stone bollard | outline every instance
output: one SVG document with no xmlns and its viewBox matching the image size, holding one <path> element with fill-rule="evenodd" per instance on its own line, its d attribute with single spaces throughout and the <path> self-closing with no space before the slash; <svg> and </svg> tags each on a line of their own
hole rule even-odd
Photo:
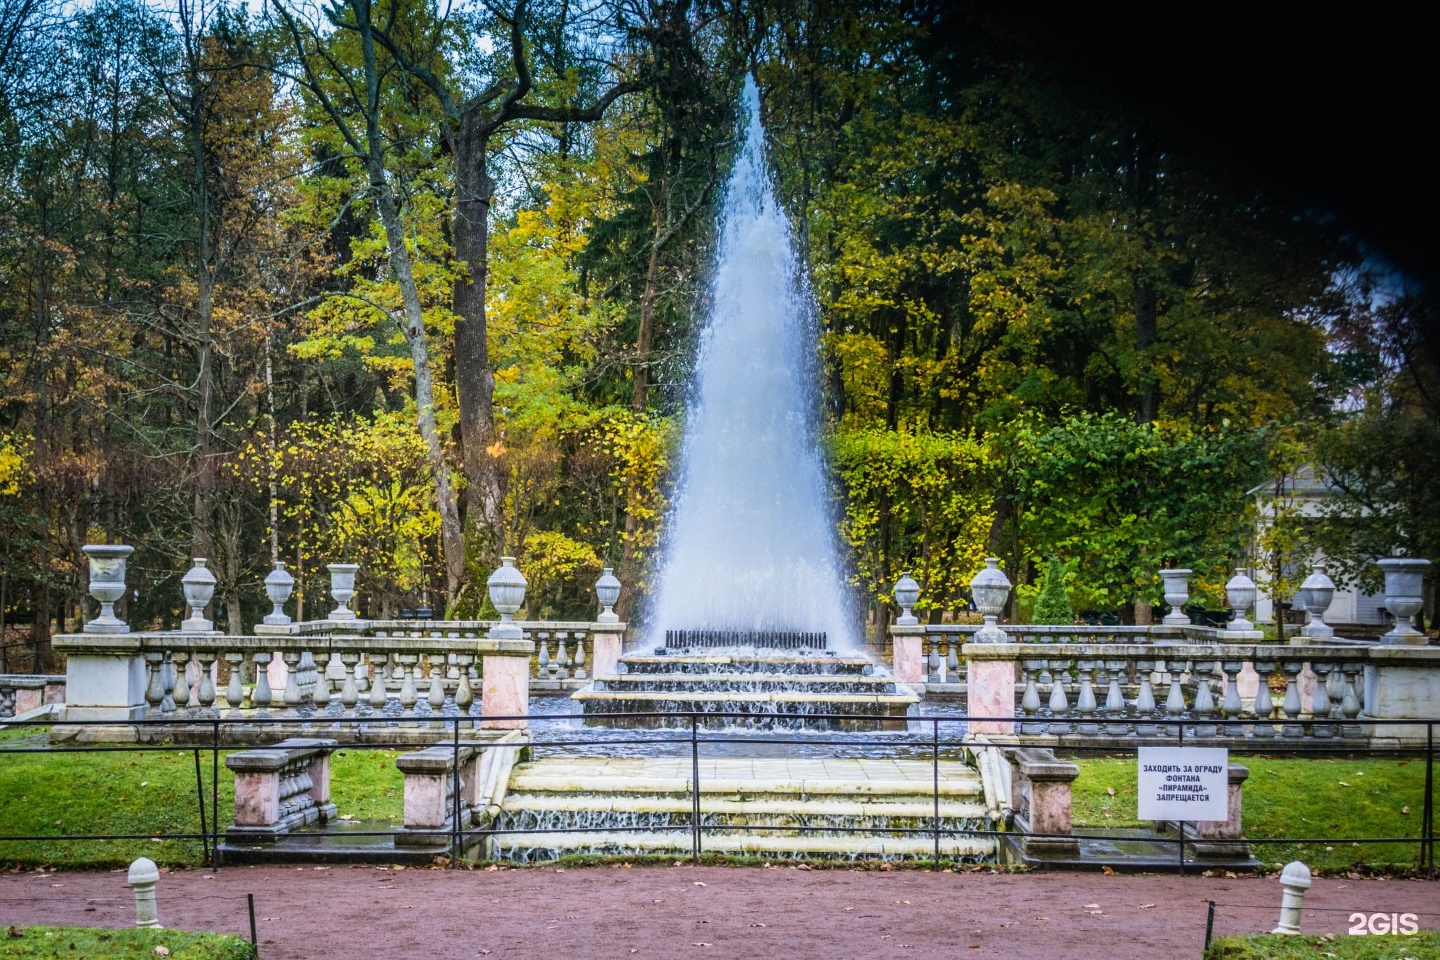
<svg viewBox="0 0 1440 960">
<path fill-rule="evenodd" d="M 1021 851 L 1027 862 L 1056 856 L 1067 858 L 1079 856 L 1079 842 L 1072 837 L 1072 784 L 1079 774 L 1078 764 L 1058 759 L 1051 750 L 1044 748 L 1020 748 L 1012 755 L 1011 804 L 1014 814 L 1014 826 L 1021 839 Z"/>
<path fill-rule="evenodd" d="M 1271 933 L 1278 934 L 1299 934 L 1304 893 L 1311 885 L 1311 872 L 1306 865 L 1298 861 L 1292 861 L 1283 869 L 1280 879 L 1283 889 L 1282 901 L 1279 924 Z"/>
<path fill-rule="evenodd" d="M 158 868 L 152 860 L 142 857 L 134 861 L 130 866 L 128 874 L 128 884 L 133 888 L 136 906 L 136 927 L 161 929 L 158 919 L 156 888 L 159 876 Z"/>
</svg>

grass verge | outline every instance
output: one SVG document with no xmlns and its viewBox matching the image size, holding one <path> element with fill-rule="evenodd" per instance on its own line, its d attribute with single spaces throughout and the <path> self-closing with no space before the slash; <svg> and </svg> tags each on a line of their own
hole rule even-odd
<svg viewBox="0 0 1440 960">
<path fill-rule="evenodd" d="M 0 864 L 25 867 L 47 865 L 69 868 L 102 868 L 124 866 L 142 855 L 168 867 L 200 866 L 204 855 L 200 839 L 180 839 L 176 835 L 201 834 L 200 804 L 193 749 L 169 747 L 92 752 L 65 749 L 0 754 L 0 836 L 22 836 L 40 839 L 0 841 Z M 394 765 L 395 751 L 346 748 L 332 756 L 332 797 L 341 815 L 399 825 L 403 815 L 403 778 Z M 218 818 L 221 831 L 234 820 L 234 778 L 225 767 L 222 750 L 219 769 Z M 201 749 L 200 760 L 207 820 L 211 795 L 211 753 Z M 133 840 L 66 840 L 74 835 L 133 835 Z M 11 738 L 0 746 L 15 746 L 17 741 Z"/>
<path fill-rule="evenodd" d="M 1299 859 L 1318 872 L 1340 872 L 1354 869 L 1403 870 L 1417 866 L 1424 796 L 1425 762 L 1411 759 L 1272 758 L 1232 756 L 1232 762 L 1246 766 L 1251 771 L 1243 789 L 1243 823 L 1247 838 L 1280 841 L 1289 836 L 1303 842 L 1255 843 L 1254 855 L 1264 864 L 1276 866 Z M 1145 825 L 1136 819 L 1136 762 L 1133 756 L 1114 758 L 1086 758 L 1075 760 L 1082 770 L 1071 795 L 1075 827 L 1128 827 Z M 1416 837 L 1410 842 L 1355 843 L 1366 837 Z M 1302 840 L 1321 837 L 1338 838 L 1328 842 L 1309 843 Z"/>
<path fill-rule="evenodd" d="M 1343 935 L 1310 936 L 1306 935 L 1256 935 L 1216 938 L 1204 953 L 1204 960 L 1314 960 L 1319 957 L 1334 960 L 1418 960 L 1440 956 L 1440 932 L 1422 931 L 1412 935 L 1349 936 Z"/>
<path fill-rule="evenodd" d="M 0 958 L 19 960 L 72 960 L 78 956 L 93 960 L 154 960 L 160 947 L 168 951 L 169 960 L 254 960 L 256 952 L 248 941 L 232 934 L 130 928 L 118 929 L 75 927 L 13 927 L 0 931 Z"/>
</svg>

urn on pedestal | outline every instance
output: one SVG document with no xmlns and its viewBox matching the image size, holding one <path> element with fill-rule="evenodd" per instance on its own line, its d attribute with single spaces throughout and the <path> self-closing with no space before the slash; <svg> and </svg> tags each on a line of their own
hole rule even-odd
<svg viewBox="0 0 1440 960">
<path fill-rule="evenodd" d="M 293 592 L 294 578 L 285 568 L 285 562 L 275 561 L 274 568 L 264 580 L 265 591 L 273 606 L 272 612 L 263 617 L 262 622 L 267 625 L 284 625 L 291 623 L 291 618 L 285 613 L 283 608 Z"/>
<path fill-rule="evenodd" d="M 204 633 L 213 631 L 214 627 L 213 621 L 205 617 L 204 613 L 213 596 L 217 580 L 213 572 L 207 568 L 207 558 L 194 558 L 192 567 L 181 580 L 184 597 L 191 611 L 180 627 L 182 633 Z"/>
<path fill-rule="evenodd" d="M 1225 587 L 1227 598 L 1234 611 L 1234 617 L 1224 628 L 1228 631 L 1255 631 L 1255 625 L 1244 616 L 1254 607 L 1258 593 L 1257 586 L 1242 567 L 1227 583 Z"/>
<path fill-rule="evenodd" d="M 90 567 L 89 592 L 101 605 L 100 613 L 96 618 L 86 623 L 84 629 L 88 633 L 129 633 L 129 626 L 115 616 L 114 605 L 125 594 L 126 560 L 135 548 L 127 545 L 85 545 L 82 549 L 89 559 Z"/>
<path fill-rule="evenodd" d="M 1190 618 L 1182 611 L 1189 598 L 1188 580 L 1193 570 L 1186 568 L 1174 568 L 1159 570 L 1164 587 L 1164 601 L 1171 606 L 1170 612 L 1163 617 L 1162 624 L 1172 626 L 1189 626 Z"/>
<path fill-rule="evenodd" d="M 1003 609 L 1012 585 L 1004 573 L 998 569 L 999 558 L 989 557 L 984 560 L 986 567 L 975 576 L 969 584 L 976 607 L 984 618 L 984 624 L 974 637 L 977 642 L 999 643 L 1007 642 L 1008 638 L 1004 631 L 997 626 L 997 619 Z"/>
<path fill-rule="evenodd" d="M 1312 572 L 1303 582 L 1296 601 L 1307 613 L 1307 621 L 1302 634 L 1308 638 L 1326 639 L 1334 636 L 1334 629 L 1324 622 L 1324 615 L 1333 601 L 1335 586 L 1333 582 L 1326 574 L 1323 563 L 1316 563 Z"/>
<path fill-rule="evenodd" d="M 327 617 L 331 620 L 347 621 L 357 619 L 357 615 L 347 607 L 355 592 L 354 587 L 356 574 L 359 568 L 357 564 L 338 563 L 326 565 L 331 577 L 331 595 L 338 605 Z"/>
<path fill-rule="evenodd" d="M 896 604 L 901 608 L 901 614 L 897 617 L 896 624 L 902 626 L 913 626 L 918 624 L 918 620 L 911 611 L 919 596 L 919 585 L 908 572 L 904 572 L 894 586 L 893 593 Z"/>
<path fill-rule="evenodd" d="M 1422 645 L 1427 642 L 1427 636 L 1415 627 L 1412 617 L 1423 608 L 1423 578 L 1430 563 L 1427 559 L 1411 558 L 1388 558 L 1377 561 L 1385 576 L 1385 599 L 1386 609 L 1395 616 L 1395 627 L 1380 638 L 1383 644 Z"/>
<path fill-rule="evenodd" d="M 619 616 L 613 611 L 613 607 L 618 600 L 622 584 L 613 574 L 613 568 L 605 567 L 601 576 L 594 585 L 595 592 L 602 609 L 596 621 L 600 623 L 619 623 Z"/>
<path fill-rule="evenodd" d="M 489 596 L 502 620 L 489 630 L 489 637 L 497 639 L 523 639 L 523 632 L 513 620 L 513 616 L 523 604 L 528 582 L 514 565 L 515 557 L 502 557 L 500 567 L 495 570 L 487 580 Z"/>
</svg>

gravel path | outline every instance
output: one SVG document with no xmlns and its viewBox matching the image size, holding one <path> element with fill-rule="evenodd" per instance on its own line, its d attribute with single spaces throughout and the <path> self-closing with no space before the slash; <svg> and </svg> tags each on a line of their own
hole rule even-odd
<svg viewBox="0 0 1440 960">
<path fill-rule="evenodd" d="M 263 960 L 351 960 L 374 957 L 474 958 L 636 958 L 776 958 L 808 960 L 873 957 L 892 953 L 909 958 L 1142 958 L 1198 956 L 1204 939 L 1207 900 L 1217 900 L 1216 934 L 1268 931 L 1277 920 L 1280 889 L 1276 878 L 1221 878 L 1050 873 L 1014 874 L 698 867 L 672 866 L 463 870 L 356 867 L 234 867 L 211 873 L 195 870 L 162 874 L 159 888 L 161 922 L 170 927 L 247 932 L 246 893 L 253 893 Z M 122 871 L 103 873 L 16 874 L 0 876 L 0 925 L 65 924 L 118 926 L 133 922 L 133 900 Z M 1345 933 L 1350 912 L 1418 913 L 1421 928 L 1440 928 L 1440 884 L 1426 881 L 1319 879 L 1306 898 L 1305 931 Z"/>
</svg>

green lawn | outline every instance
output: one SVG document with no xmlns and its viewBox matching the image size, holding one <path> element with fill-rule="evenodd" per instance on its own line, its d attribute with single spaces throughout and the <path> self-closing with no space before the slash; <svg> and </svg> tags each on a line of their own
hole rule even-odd
<svg viewBox="0 0 1440 960">
<path fill-rule="evenodd" d="M 53 837 L 57 839 L 0 842 L 0 864 L 117 867 L 144 855 L 166 866 L 197 866 L 203 858 L 201 841 L 166 838 L 170 835 L 200 832 L 200 814 L 192 750 L 170 749 L 103 752 L 0 753 L 0 836 Z M 332 797 L 341 815 L 400 824 L 402 815 L 403 778 L 395 767 L 393 751 L 339 749 L 332 758 Z M 219 822 L 222 829 L 233 821 L 233 775 L 225 768 L 223 751 L 219 771 Z M 80 834 L 140 835 L 138 839 L 64 841 L 58 837 Z M 212 756 L 203 749 L 200 754 L 208 816 Z M 17 738 L 7 737 L 4 744 L 13 745 Z"/>
<path fill-rule="evenodd" d="M 254 960 L 257 954 L 248 942 L 234 935 L 181 931 L 128 928 L 118 929 L 74 927 L 10 927 L 0 935 L 0 957 L 18 960 L 72 960 L 80 956 L 89 960 L 155 960 L 158 946 L 167 949 L 170 960 Z"/>
<path fill-rule="evenodd" d="M 1256 839 L 1325 837 L 1419 837 L 1424 800 L 1425 761 L 1382 759 L 1352 760 L 1321 758 L 1285 759 L 1234 756 L 1231 760 L 1251 770 L 1243 791 L 1245 835 Z M 1072 804 L 1077 831 L 1082 826 L 1136 826 L 1136 760 L 1132 757 L 1077 759 L 1082 773 L 1073 786 Z M 1263 864 L 1281 864 L 1298 858 L 1317 871 L 1339 871 L 1358 863 L 1377 868 L 1405 868 L 1418 864 L 1418 843 L 1357 844 L 1341 840 L 1326 844 L 1300 843 L 1256 844 L 1252 849 Z"/>
<path fill-rule="evenodd" d="M 1423 931 L 1412 935 L 1357 936 L 1337 935 L 1318 936 L 1302 935 L 1259 935 L 1216 938 L 1204 954 L 1204 960 L 1318 960 L 1323 957 L 1332 960 L 1418 960 L 1440 956 L 1440 932 Z"/>
</svg>

